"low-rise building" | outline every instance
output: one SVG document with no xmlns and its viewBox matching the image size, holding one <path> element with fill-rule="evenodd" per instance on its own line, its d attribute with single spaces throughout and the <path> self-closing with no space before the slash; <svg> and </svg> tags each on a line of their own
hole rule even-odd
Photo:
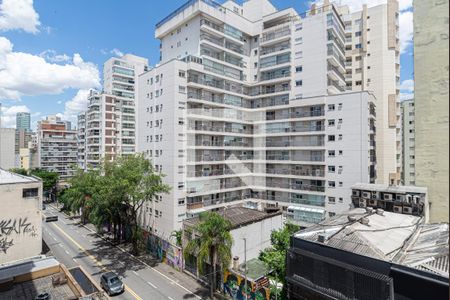
<svg viewBox="0 0 450 300">
<path fill-rule="evenodd" d="M 39 178 L 23 176 L 0 169 L 0 250 L 0 264 L 24 259 L 38 255 L 42 252 L 42 183 Z"/>
<path fill-rule="evenodd" d="M 357 208 L 347 213 L 333 217 L 294 235 L 291 239 L 291 246 L 286 257 L 286 274 L 288 299 L 429 299 L 449 299 L 449 230 L 448 223 L 434 224 L 425 224 L 423 217 L 395 213 L 379 210 Z"/>
<path fill-rule="evenodd" d="M 216 212 L 231 222 L 232 229 L 230 231 L 233 238 L 233 245 L 231 251 L 235 266 L 244 261 L 244 259 L 250 260 L 258 257 L 261 251 L 271 246 L 271 242 L 270 238 L 272 231 L 281 229 L 283 225 L 282 215 L 281 211 L 278 211 L 270 213 L 243 207 L 232 207 Z M 185 263 L 185 269 L 194 275 L 199 276 L 197 268 L 196 259 L 186 258 Z M 183 232 L 196 226 L 199 221 L 199 216 L 183 221 Z M 182 244 L 186 244 L 189 242 L 185 239 Z M 183 234 L 184 238 L 188 234 Z"/>
<path fill-rule="evenodd" d="M 352 186 L 352 200 L 354 207 L 364 208 L 369 207 L 382 209 L 391 212 L 421 216 L 425 217 L 425 222 L 428 222 L 429 218 L 429 211 L 430 205 L 427 196 L 427 188 L 412 186 L 389 186 L 378 184 L 369 184 L 359 183 Z"/>
</svg>

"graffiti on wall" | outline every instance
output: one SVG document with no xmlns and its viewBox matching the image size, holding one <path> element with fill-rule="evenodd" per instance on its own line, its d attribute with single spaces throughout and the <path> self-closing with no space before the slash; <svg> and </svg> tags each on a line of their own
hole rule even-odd
<svg viewBox="0 0 450 300">
<path fill-rule="evenodd" d="M 146 242 L 148 252 L 159 260 L 169 265 L 178 271 L 182 271 L 182 250 L 178 247 L 148 232 L 144 232 L 144 239 Z"/>
<path fill-rule="evenodd" d="M 14 238 L 19 235 L 27 235 L 34 238 L 38 236 L 35 226 L 30 223 L 27 217 L 23 218 L 5 219 L 0 220 L 0 252 L 7 253 L 8 249 L 14 246 Z"/>
<path fill-rule="evenodd" d="M 245 278 L 237 274 L 227 271 L 226 271 L 224 275 L 224 290 L 225 294 L 229 296 L 234 300 L 270 300 L 270 289 L 266 286 L 256 283 L 258 282 L 247 281 L 247 290 L 245 287 Z"/>
</svg>

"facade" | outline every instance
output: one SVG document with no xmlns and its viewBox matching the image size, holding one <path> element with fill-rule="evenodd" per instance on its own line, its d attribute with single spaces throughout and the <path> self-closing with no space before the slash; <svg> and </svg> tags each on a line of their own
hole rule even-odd
<svg viewBox="0 0 450 300">
<path fill-rule="evenodd" d="M 231 222 L 232 226 L 230 230 L 234 242 L 231 251 L 234 266 L 244 262 L 245 256 L 248 261 L 258 258 L 260 252 L 271 246 L 270 237 L 272 231 L 281 229 L 283 227 L 282 212 L 277 212 L 269 213 L 242 207 L 234 207 L 219 212 L 223 217 Z M 189 242 L 189 235 L 188 231 L 192 229 L 199 221 L 200 218 L 196 217 L 183 221 L 183 247 Z M 195 260 L 185 257 L 185 269 L 198 277 Z M 195 230 L 192 234 L 195 234 Z"/>
<path fill-rule="evenodd" d="M 342 215 L 337 216 L 298 233 L 291 237 L 291 245 L 286 256 L 287 299 L 366 299 L 370 300 L 393 299 L 429 299 L 445 299 L 449 299 L 448 223 L 432 224 L 423 224 L 423 217 L 393 213 L 376 210 L 358 208 Z"/>
<path fill-rule="evenodd" d="M 400 156 L 402 151 L 400 141 L 397 137 L 400 133 L 399 125 L 400 115 L 399 102 L 400 66 L 398 8 L 398 0 L 388 0 L 386 4 L 369 7 L 363 5 L 362 11 L 350 13 L 346 7 L 341 7 L 340 10 L 345 27 L 346 73 L 346 85 L 348 90 L 358 91 L 365 90 L 371 91 L 376 97 L 376 127 L 377 133 L 376 137 L 377 165 L 377 183 L 384 184 L 400 184 Z"/>
<path fill-rule="evenodd" d="M 0 167 L 7 170 L 16 167 L 15 148 L 15 129 L 11 128 L 0 128 Z"/>
<path fill-rule="evenodd" d="M 77 131 L 70 130 L 70 123 L 63 121 L 58 117 L 54 116 L 48 116 L 46 119 L 38 122 L 38 143 L 37 147 L 39 163 L 39 167 L 46 170 L 58 173 L 60 180 L 65 180 L 73 175 L 73 170 L 72 166 L 77 163 Z"/>
<path fill-rule="evenodd" d="M 385 211 L 419 216 L 424 217 L 425 222 L 429 222 L 429 204 L 427 196 L 427 189 L 423 187 L 409 186 L 391 186 L 376 184 L 359 184 L 352 185 L 352 198 L 353 206 L 361 208 L 371 207 L 374 209 L 382 209 Z"/>
<path fill-rule="evenodd" d="M 23 129 L 23 130 L 27 131 L 31 131 L 31 124 L 30 113 L 26 112 L 20 112 L 16 114 L 16 129 L 19 130 Z"/>
<path fill-rule="evenodd" d="M 0 265 L 6 263 L 28 258 L 41 254 L 42 248 L 42 182 L 36 178 L 23 176 L 0 169 L 0 204 L 2 208 L 0 215 L 0 225 L 1 229 L 0 236 Z"/>
<path fill-rule="evenodd" d="M 415 185 L 415 103 L 414 98 L 410 100 L 404 100 L 401 104 L 401 118 L 402 126 L 401 130 L 402 134 L 402 180 L 403 184 L 408 185 Z"/>
<path fill-rule="evenodd" d="M 267 0 L 249 0 L 241 6 L 231 1 L 218 5 L 213 1 L 190 1 L 158 24 L 155 35 L 161 42 L 161 63 L 139 76 L 138 117 L 138 152 L 145 153 L 159 171 L 165 174 L 165 182 L 174 187 L 169 195 L 161 195 L 161 201 L 153 203 L 152 226 L 165 235 L 180 227 L 183 219 L 195 216 L 203 211 L 237 205 L 261 209 L 265 207 L 280 207 L 293 220 L 301 224 L 314 222 L 348 209 L 351 204 L 351 185 L 357 182 L 374 182 L 376 178 L 375 112 L 377 100 L 368 92 L 345 92 L 345 48 L 344 25 L 335 7 L 330 4 L 301 15 L 292 9 L 278 11 Z M 291 206 L 302 211 L 288 214 Z"/>
<path fill-rule="evenodd" d="M 86 112 L 81 112 L 77 117 L 77 143 L 78 147 L 77 158 L 77 165 L 82 169 L 87 169 L 86 162 Z"/>
<path fill-rule="evenodd" d="M 18 167 L 27 170 L 33 169 L 39 167 L 38 162 L 38 158 L 36 149 L 32 148 L 21 148 L 19 151 L 19 159 L 20 159 Z"/>
<path fill-rule="evenodd" d="M 449 75 L 448 71 L 449 65 L 449 53 L 448 38 L 449 34 L 448 19 L 449 0 L 434 2 L 423 0 L 414 0 L 414 63 L 415 97 L 415 138 L 416 142 L 415 153 L 415 167 L 416 185 L 427 187 L 431 204 L 431 220 L 437 222 L 442 221 L 449 222 L 449 154 L 448 150 L 449 146 L 449 93 L 448 89 Z"/>
<path fill-rule="evenodd" d="M 148 60 L 128 53 L 120 58 L 112 58 L 105 62 L 104 67 L 104 84 L 102 92 L 90 91 L 88 108 L 86 113 L 82 113 L 78 120 L 82 122 L 79 127 L 78 138 L 79 150 L 84 152 L 80 153 L 79 160 L 79 165 L 84 168 L 92 167 L 97 168 L 101 159 L 112 160 L 117 156 L 130 154 L 134 154 L 136 150 L 136 105 L 135 101 L 137 88 L 137 76 L 147 70 Z"/>
</svg>

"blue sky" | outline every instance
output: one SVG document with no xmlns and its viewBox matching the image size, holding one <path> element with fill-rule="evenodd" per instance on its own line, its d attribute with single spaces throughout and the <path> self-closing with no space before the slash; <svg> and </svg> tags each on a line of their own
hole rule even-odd
<svg viewBox="0 0 450 300">
<path fill-rule="evenodd" d="M 92 87 L 100 87 L 102 65 L 109 57 L 123 53 L 131 53 L 148 58 L 152 66 L 159 61 L 159 43 L 154 37 L 155 24 L 187 0 L 156 1 L 149 0 L 114 1 L 108 0 L 34 0 L 0 0 L 0 102 L 3 106 L 2 121 L 3 127 L 15 127 L 15 113 L 19 111 L 31 111 L 33 123 L 48 114 L 60 114 L 64 117 L 71 119 L 86 106 L 85 91 Z M 400 35 L 404 50 L 401 57 L 402 98 L 407 97 L 413 92 L 413 61 L 411 41 L 412 37 L 412 0 L 400 0 Z M 278 9 L 293 7 L 300 12 L 308 10 L 311 0 L 271 0 Z M 340 0 L 341 3 L 356 8 L 366 1 L 371 5 L 383 2 L 383 0 Z"/>
</svg>

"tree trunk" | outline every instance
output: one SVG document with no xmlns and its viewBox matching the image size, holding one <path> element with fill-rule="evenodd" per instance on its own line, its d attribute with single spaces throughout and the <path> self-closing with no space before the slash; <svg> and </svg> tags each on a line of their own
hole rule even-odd
<svg viewBox="0 0 450 300">
<path fill-rule="evenodd" d="M 214 247 L 211 247 L 210 252 L 210 261 L 212 268 L 212 272 L 210 276 L 211 283 L 210 284 L 210 295 L 211 299 L 214 299 L 214 295 L 216 278 L 216 272 L 215 255 L 215 251 Z"/>
</svg>

